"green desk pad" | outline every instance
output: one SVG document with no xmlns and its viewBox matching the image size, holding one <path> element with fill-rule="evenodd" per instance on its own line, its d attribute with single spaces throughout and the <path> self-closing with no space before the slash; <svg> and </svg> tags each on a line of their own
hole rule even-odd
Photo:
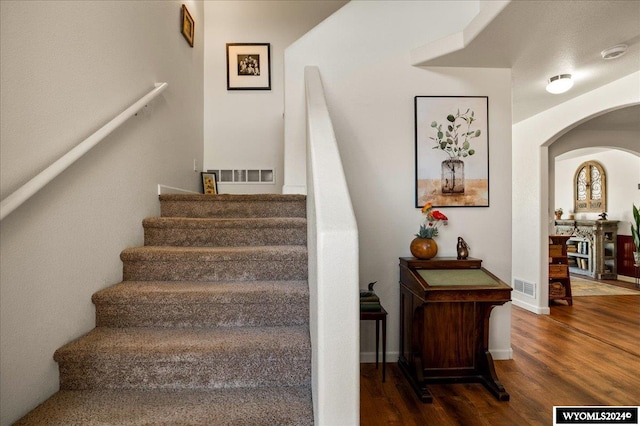
<svg viewBox="0 0 640 426">
<path fill-rule="evenodd" d="M 499 286 L 500 282 L 496 280 L 482 270 L 478 269 L 443 270 L 437 269 L 418 269 L 417 271 L 429 286 Z"/>
</svg>

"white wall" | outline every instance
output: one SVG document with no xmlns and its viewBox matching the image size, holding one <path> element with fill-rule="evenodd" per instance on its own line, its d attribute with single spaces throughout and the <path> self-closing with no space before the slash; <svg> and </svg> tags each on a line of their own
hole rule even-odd
<svg viewBox="0 0 640 426">
<path fill-rule="evenodd" d="M 553 200 L 549 194 L 549 146 L 569 131 L 592 118 L 613 110 L 640 103 L 640 72 L 636 72 L 557 106 L 513 125 L 513 185 L 514 189 L 513 206 L 513 277 L 538 284 L 538 290 L 535 298 L 514 294 L 514 303 L 533 312 L 548 313 L 548 286 L 539 284 L 548 282 L 547 260 L 548 250 L 548 228 L 553 216 Z M 616 145 L 612 142 L 601 141 L 601 146 Z"/>
<path fill-rule="evenodd" d="M 484 260 L 483 265 L 508 283 L 511 277 L 511 184 L 511 111 L 510 70 L 490 69 L 416 68 L 409 64 L 409 53 L 411 49 L 460 29 L 478 12 L 478 2 L 429 2 L 380 1 L 376 2 L 351 2 L 289 48 L 286 53 L 285 66 L 286 83 L 285 168 L 293 174 L 285 176 L 285 191 L 304 190 L 304 177 L 298 176 L 305 133 L 302 75 L 306 63 L 319 66 L 359 227 L 361 286 L 377 280 L 376 288 L 389 315 L 387 348 L 389 361 L 397 360 L 399 316 L 398 257 L 410 256 L 409 245 L 424 218 L 414 206 L 414 121 L 413 100 L 415 95 L 488 95 L 489 102 L 491 206 L 487 208 L 442 208 L 451 220 L 438 238 L 440 256 L 455 256 L 457 236 L 464 236 L 471 247 L 471 255 Z M 490 344 L 496 358 L 510 358 L 510 306 L 495 309 L 492 319 L 492 338 Z M 375 342 L 373 325 L 361 323 L 361 349 L 363 360 L 372 361 Z"/>
<path fill-rule="evenodd" d="M 283 58 L 286 47 L 344 4 L 346 1 L 290 1 L 282 0 L 264 1 L 205 1 L 205 82 L 204 133 L 205 141 L 203 170 L 226 168 L 234 169 L 275 168 L 276 184 L 218 184 L 218 191 L 225 193 L 280 193 L 283 182 L 283 141 L 284 105 Z M 271 43 L 271 91 L 228 91 L 226 83 L 226 43 Z"/>
<path fill-rule="evenodd" d="M 91 294 L 122 279 L 119 251 L 142 243 L 142 218 L 158 214 L 157 183 L 195 190 L 199 189 L 199 175 L 193 172 L 193 159 L 202 162 L 203 95 L 203 3 L 190 1 L 111 1 L 89 2 L 67 1 L 1 1 L 0 5 L 1 123 L 0 151 L 1 195 L 5 197 L 150 90 L 157 81 L 167 81 L 170 86 L 137 117 L 133 118 L 0 223 L 0 256 L 0 424 L 8 426 L 58 389 L 58 370 L 51 356 L 57 348 L 93 328 L 95 323 Z M 187 5 L 195 21 L 195 48 L 190 47 L 179 31 L 181 4 Z"/>
<path fill-rule="evenodd" d="M 333 127 L 324 95 L 318 67 L 308 66 L 305 70 L 308 139 L 307 148 L 308 179 L 307 195 L 309 270 L 309 292 L 310 334 L 312 346 L 312 387 L 315 423 L 321 425 L 358 425 L 360 400 L 359 307 L 358 293 L 359 283 L 358 269 L 359 255 L 357 225 Z M 328 174 L 333 179 L 325 179 Z"/>
<path fill-rule="evenodd" d="M 563 160 L 556 159 L 554 175 L 555 201 L 552 207 L 563 207 L 565 213 L 562 218 L 567 219 L 569 211 L 573 209 L 574 188 L 572 184 L 575 178 L 575 172 L 581 164 L 587 161 L 597 161 L 602 165 L 606 174 L 606 181 L 607 211 L 609 220 L 619 220 L 618 233 L 622 235 L 630 235 L 630 224 L 632 219 L 632 203 L 640 204 L 640 192 L 638 188 L 640 181 L 640 153 L 635 154 L 617 149 L 613 149 L 595 154 L 589 153 L 578 155 L 589 149 L 581 149 L 571 152 L 577 155 Z M 605 140 L 615 141 L 620 139 L 603 139 L 603 134 L 611 132 L 586 131 L 572 136 L 586 141 L 592 137 L 600 141 Z M 580 213 L 574 215 L 576 219 L 598 220 L 599 212 L 592 213 Z M 553 146 L 560 143 L 567 135 L 556 142 Z M 636 134 L 635 143 L 639 140 Z"/>
</svg>

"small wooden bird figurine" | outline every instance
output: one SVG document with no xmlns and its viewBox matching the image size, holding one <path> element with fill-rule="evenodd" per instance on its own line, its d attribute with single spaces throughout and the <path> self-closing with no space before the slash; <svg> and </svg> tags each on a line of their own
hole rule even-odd
<svg viewBox="0 0 640 426">
<path fill-rule="evenodd" d="M 469 252 L 470 247 L 468 245 L 464 240 L 462 237 L 458 237 L 457 250 L 457 259 L 459 260 L 463 260 L 468 258 Z"/>
</svg>

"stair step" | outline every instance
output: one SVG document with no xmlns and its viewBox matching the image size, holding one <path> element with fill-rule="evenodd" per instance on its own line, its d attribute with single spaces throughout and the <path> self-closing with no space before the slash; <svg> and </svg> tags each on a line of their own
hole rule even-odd
<svg viewBox="0 0 640 426">
<path fill-rule="evenodd" d="M 313 418 L 311 392 L 307 387 L 271 387 L 265 388 L 231 389 L 209 390 L 109 390 L 59 391 L 14 425 L 19 426 L 33 426 L 48 425 L 52 426 L 73 425 L 93 426 L 102 425 L 217 425 L 221 426 L 256 425 L 300 426 L 313 425 Z"/>
<path fill-rule="evenodd" d="M 247 387 L 288 385 L 297 386 L 310 384 L 311 353 L 308 328 L 304 326 L 283 327 L 248 327 L 179 329 L 157 328 L 113 328 L 99 327 L 57 350 L 53 358 L 59 365 L 61 390 L 99 389 L 212 389 L 230 387 Z"/>
<path fill-rule="evenodd" d="M 96 307 L 96 327 L 172 327 L 259 326 L 303 325 L 308 323 L 309 313 L 308 298 L 309 296 L 307 281 L 259 281 L 237 282 L 203 282 L 125 281 L 93 294 L 92 300 Z"/>
<path fill-rule="evenodd" d="M 60 391 L 15 424 L 20 425 L 116 424 L 139 425 L 314 425 L 311 390 L 311 346 L 309 332 L 309 292 L 307 280 L 306 196 L 274 194 L 238 195 L 169 194 L 160 196 L 162 217 L 144 219 L 145 246 L 122 250 L 123 281 L 94 294 L 92 299 L 96 307 L 96 329 L 55 351 L 54 359 L 59 365 Z"/>
<path fill-rule="evenodd" d="M 239 246 L 292 245 L 306 245 L 307 228 L 305 218 L 256 218 L 250 219 L 244 218 L 238 219 L 228 218 L 222 219 L 200 218 L 154 217 L 143 220 L 145 240 L 145 246 Z"/>
<path fill-rule="evenodd" d="M 123 280 L 128 281 L 219 281 L 250 280 L 307 280 L 307 246 L 221 247 L 183 247 L 161 246 L 145 246 L 126 249 L 120 255 L 123 264 Z"/>
<path fill-rule="evenodd" d="M 165 194 L 159 196 L 161 207 L 161 217 L 216 217 L 220 218 L 227 217 L 306 217 L 306 196 L 290 194 L 222 194 L 216 195 L 194 194 Z"/>
</svg>

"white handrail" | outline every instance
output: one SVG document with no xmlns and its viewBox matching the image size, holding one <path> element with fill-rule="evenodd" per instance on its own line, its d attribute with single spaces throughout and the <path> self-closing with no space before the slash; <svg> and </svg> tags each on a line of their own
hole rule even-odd
<svg viewBox="0 0 640 426">
<path fill-rule="evenodd" d="M 305 67 L 307 122 L 307 205 L 310 306 L 310 331 L 312 342 L 312 386 L 315 423 L 323 425 L 359 425 L 359 388 L 359 254 L 357 225 L 334 131 L 326 102 L 318 67 Z"/>
<path fill-rule="evenodd" d="M 33 178 L 0 202 L 0 221 L 2 220 L 55 178 L 122 124 L 144 107 L 159 94 L 166 89 L 169 83 L 163 82 L 155 84 L 155 88 L 110 121 L 105 125 L 72 149 Z"/>
</svg>

